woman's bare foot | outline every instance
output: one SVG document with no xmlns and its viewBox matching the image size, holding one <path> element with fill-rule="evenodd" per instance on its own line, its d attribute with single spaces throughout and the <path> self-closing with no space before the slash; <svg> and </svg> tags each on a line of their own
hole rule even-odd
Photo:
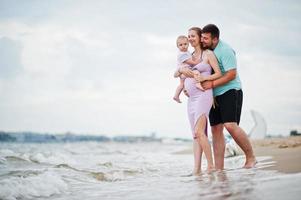
<svg viewBox="0 0 301 200">
<path fill-rule="evenodd" d="M 201 83 L 196 83 L 196 87 L 201 90 L 204 91 L 206 90 L 202 87 Z"/>
<path fill-rule="evenodd" d="M 206 172 L 207 171 L 209 173 L 215 171 L 215 169 L 214 165 L 208 165 L 207 168 Z"/>
<path fill-rule="evenodd" d="M 195 176 L 199 176 L 201 173 L 201 171 L 193 171 L 192 175 Z"/>
<path fill-rule="evenodd" d="M 174 100 L 179 103 L 182 103 L 178 97 L 173 97 L 173 101 Z"/>
<path fill-rule="evenodd" d="M 254 168 L 257 163 L 257 161 L 255 157 L 249 159 L 247 159 L 245 164 L 243 168 L 249 169 L 250 168 Z"/>
</svg>

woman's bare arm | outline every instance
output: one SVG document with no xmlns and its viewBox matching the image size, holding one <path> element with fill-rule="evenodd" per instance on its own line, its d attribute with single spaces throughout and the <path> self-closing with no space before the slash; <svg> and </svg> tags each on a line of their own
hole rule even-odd
<svg viewBox="0 0 301 200">
<path fill-rule="evenodd" d="M 208 62 L 212 68 L 214 72 L 212 75 L 204 77 L 204 80 L 214 80 L 220 78 L 222 75 L 221 71 L 219 67 L 217 59 L 212 51 L 208 51 L 207 55 L 208 59 Z"/>
<path fill-rule="evenodd" d="M 222 75 L 217 78 L 205 81 L 201 83 L 203 88 L 205 89 L 209 89 L 214 88 L 218 86 L 223 85 L 232 80 L 235 79 L 236 75 L 236 69 L 231 69 L 233 70 L 230 70 L 226 72 Z M 213 64 L 212 67 L 214 66 Z"/>
</svg>

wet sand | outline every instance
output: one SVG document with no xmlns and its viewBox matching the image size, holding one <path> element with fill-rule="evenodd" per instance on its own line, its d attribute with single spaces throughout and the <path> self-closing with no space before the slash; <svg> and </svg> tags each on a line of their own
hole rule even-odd
<svg viewBox="0 0 301 200">
<path fill-rule="evenodd" d="M 287 137 L 285 138 L 268 138 L 260 140 L 251 140 L 252 144 L 256 156 L 272 156 L 272 160 L 276 162 L 273 166 L 265 168 L 271 170 L 276 170 L 280 172 L 287 173 L 296 173 L 301 172 L 301 137 Z"/>
</svg>

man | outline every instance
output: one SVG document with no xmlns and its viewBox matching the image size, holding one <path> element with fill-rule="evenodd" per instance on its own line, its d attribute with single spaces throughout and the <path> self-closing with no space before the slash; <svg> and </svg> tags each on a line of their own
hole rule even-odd
<svg viewBox="0 0 301 200">
<path fill-rule="evenodd" d="M 245 131 L 239 126 L 242 104 L 243 95 L 241 87 L 241 83 L 237 71 L 237 65 L 235 51 L 228 45 L 219 39 L 219 30 L 217 26 L 213 24 L 209 24 L 203 27 L 201 40 L 203 44 L 203 48 L 208 48 L 214 51 L 216 56 L 223 76 L 213 81 L 206 81 L 202 83 L 203 89 L 208 89 L 213 88 L 215 100 L 214 106 L 211 108 L 209 116 L 212 133 L 215 165 L 216 169 L 224 169 L 225 140 L 224 139 L 223 130 L 224 126 L 244 152 L 246 157 L 245 168 L 250 168 L 255 167 L 256 161 L 251 144 Z"/>
</svg>

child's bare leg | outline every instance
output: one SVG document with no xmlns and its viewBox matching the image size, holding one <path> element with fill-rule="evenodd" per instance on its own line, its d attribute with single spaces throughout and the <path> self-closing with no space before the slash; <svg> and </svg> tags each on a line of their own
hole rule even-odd
<svg viewBox="0 0 301 200">
<path fill-rule="evenodd" d="M 184 79 L 180 78 L 180 84 L 177 88 L 174 96 L 173 99 L 179 103 L 181 103 L 180 98 L 179 97 L 181 93 L 184 88 Z"/>
<path fill-rule="evenodd" d="M 202 81 L 203 77 L 199 71 L 197 70 L 193 70 L 194 78 L 197 82 L 196 85 L 197 88 L 203 91 L 204 91 L 206 90 L 202 87 L 201 83 L 201 79 Z"/>
</svg>

